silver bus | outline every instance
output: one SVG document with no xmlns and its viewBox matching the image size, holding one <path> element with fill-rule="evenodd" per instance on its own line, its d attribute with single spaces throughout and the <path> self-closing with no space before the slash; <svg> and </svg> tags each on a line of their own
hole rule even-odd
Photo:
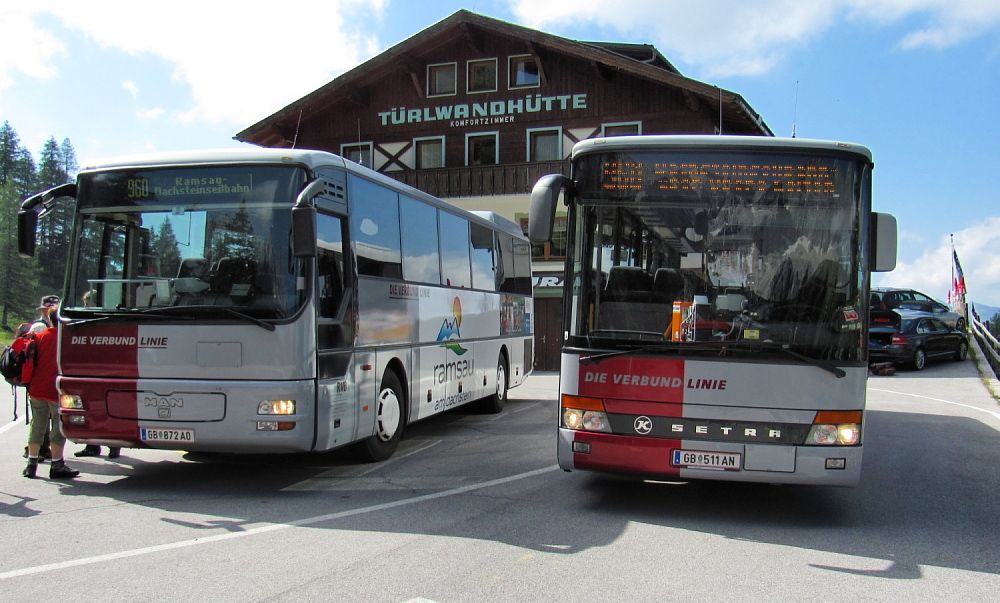
<svg viewBox="0 0 1000 603">
<path fill-rule="evenodd" d="M 26 199 L 18 216 L 20 253 L 33 254 L 37 221 L 58 202 L 73 201 L 75 216 L 63 303 L 59 312 L 61 417 L 66 436 L 79 443 L 214 452 L 321 452 L 353 443 L 367 459 L 382 460 L 392 455 L 409 423 L 473 401 L 488 412 L 501 412 L 509 388 L 521 384 L 531 371 L 533 320 L 529 245 L 517 224 L 489 212 L 467 212 L 333 154 L 309 150 L 251 149 L 126 157 L 82 169 L 76 181 Z"/>
<path fill-rule="evenodd" d="M 586 140 L 573 147 L 571 177 L 543 176 L 533 191 L 528 235 L 534 243 L 551 238 L 557 197 L 563 195 L 568 209 L 564 344 L 561 355 L 558 463 L 563 469 L 610 472 L 670 480 L 704 479 L 803 484 L 855 485 L 861 476 L 867 361 L 867 331 L 870 273 L 895 267 L 895 221 L 891 215 L 872 213 L 871 184 L 873 164 L 870 150 L 856 144 L 761 137 L 693 136 L 644 136 Z"/>
</svg>

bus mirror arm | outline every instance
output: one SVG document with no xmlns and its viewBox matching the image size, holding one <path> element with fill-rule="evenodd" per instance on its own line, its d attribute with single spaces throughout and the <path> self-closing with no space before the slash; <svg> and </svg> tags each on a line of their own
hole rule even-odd
<svg viewBox="0 0 1000 603">
<path fill-rule="evenodd" d="M 316 253 L 316 210 L 312 200 L 326 189 L 326 185 L 322 180 L 316 179 L 309 183 L 299 194 L 291 211 L 292 215 L 292 238 L 293 256 L 303 258 L 314 257 Z"/>
<path fill-rule="evenodd" d="M 532 190 L 530 200 L 528 234 L 531 243 L 543 243 L 551 240 L 555 218 L 555 211 L 558 198 L 563 189 L 567 189 L 572 186 L 572 180 L 560 174 L 550 174 L 539 179 Z"/>
<path fill-rule="evenodd" d="M 39 193 L 28 198 L 21 204 L 17 218 L 18 251 L 21 256 L 28 257 L 33 257 L 35 248 L 37 232 L 37 220 L 51 211 L 56 201 L 63 198 L 75 198 L 77 193 L 77 185 L 73 183 L 66 183 Z"/>
</svg>

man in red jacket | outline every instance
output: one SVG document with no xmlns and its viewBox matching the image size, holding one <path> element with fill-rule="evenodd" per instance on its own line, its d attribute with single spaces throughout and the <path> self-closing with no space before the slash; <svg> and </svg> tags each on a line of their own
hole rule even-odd
<svg viewBox="0 0 1000 603">
<path fill-rule="evenodd" d="M 50 327 L 34 335 L 36 352 L 33 364 L 30 369 L 28 392 L 32 414 L 28 443 L 28 463 L 23 472 L 23 477 L 34 478 L 38 465 L 40 447 L 46 431 L 46 427 L 50 425 L 50 447 L 52 455 L 49 477 L 59 479 L 76 477 L 80 472 L 67 467 L 63 459 L 63 452 L 65 440 L 59 421 L 58 408 L 58 392 L 56 388 L 58 331 L 56 327 Z M 52 306 L 50 313 L 55 312 L 56 306 Z"/>
</svg>

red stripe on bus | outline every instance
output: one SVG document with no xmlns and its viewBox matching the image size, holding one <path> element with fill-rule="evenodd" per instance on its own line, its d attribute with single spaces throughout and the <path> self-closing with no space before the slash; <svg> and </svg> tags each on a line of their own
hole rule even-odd
<svg viewBox="0 0 1000 603">
<path fill-rule="evenodd" d="M 682 441 L 674 439 L 646 438 L 624 436 L 593 432 L 575 432 L 574 441 L 590 443 L 590 453 L 574 453 L 574 465 L 577 470 L 610 471 L 617 473 L 631 473 L 659 477 L 680 477 L 680 470 L 670 466 L 671 450 L 682 447 Z"/>
</svg>

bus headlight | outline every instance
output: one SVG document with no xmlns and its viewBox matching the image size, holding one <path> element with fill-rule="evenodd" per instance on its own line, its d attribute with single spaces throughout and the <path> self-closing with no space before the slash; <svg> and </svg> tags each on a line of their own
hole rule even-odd
<svg viewBox="0 0 1000 603">
<path fill-rule="evenodd" d="M 850 423 L 848 424 L 829 424 L 813 425 L 808 433 L 806 444 L 825 445 L 836 445 L 849 446 L 859 444 L 861 431 L 860 424 Z"/>
<path fill-rule="evenodd" d="M 598 411 L 568 408 L 563 410 L 563 426 L 569 429 L 589 431 L 606 432 L 611 431 L 606 413 Z"/>
<path fill-rule="evenodd" d="M 295 414 L 296 401 L 292 400 L 271 400 L 269 401 L 263 401 L 259 402 L 257 414 L 264 415 L 291 415 Z"/>
<path fill-rule="evenodd" d="M 805 445 L 830 445 L 850 446 L 860 444 L 862 419 L 862 411 L 818 411 L 806 439 Z"/>
<path fill-rule="evenodd" d="M 80 410 L 84 409 L 82 398 L 80 396 L 71 394 L 60 394 L 59 399 L 60 407 L 64 409 Z"/>
</svg>

